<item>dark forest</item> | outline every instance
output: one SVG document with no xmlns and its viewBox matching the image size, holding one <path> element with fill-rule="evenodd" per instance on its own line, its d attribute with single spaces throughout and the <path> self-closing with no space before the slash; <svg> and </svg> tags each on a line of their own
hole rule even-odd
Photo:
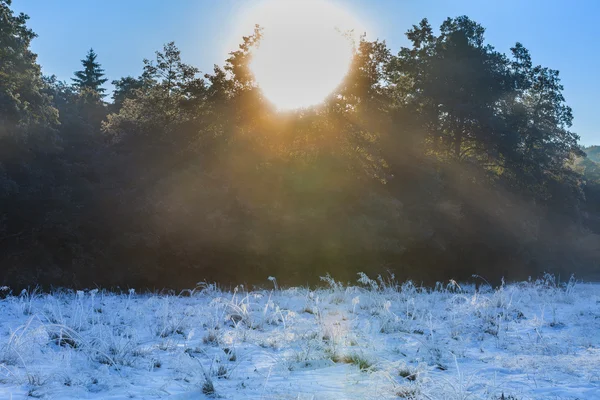
<svg viewBox="0 0 600 400">
<path fill-rule="evenodd" d="M 28 28 L 26 15 L 13 13 L 10 0 L 0 0 L 0 286 L 83 287 L 188 288 L 200 281 L 264 284 L 271 275 L 284 285 L 315 283 L 328 272 L 338 280 L 355 279 L 356 273 L 387 274 L 428 284 L 447 279 L 467 280 L 477 274 L 492 282 L 533 278 L 546 271 L 568 278 L 569 274 L 588 279 L 600 277 L 600 171 L 598 147 L 581 148 L 578 135 L 570 130 L 574 114 L 565 101 L 559 71 L 538 64 L 524 45 L 518 42 L 505 54 L 486 41 L 484 27 L 466 16 L 449 18 L 436 28 L 424 19 L 406 31 L 411 46 L 391 50 L 384 41 L 354 40 L 354 57 L 343 83 L 318 106 L 280 112 L 262 94 L 249 67 L 253 50 L 260 45 L 262 30 L 257 25 L 223 63 L 206 74 L 183 62 L 176 44 L 171 41 L 140 62 L 140 75 L 113 80 L 114 92 L 106 93 L 102 56 L 90 49 L 68 83 L 43 73 L 29 45 L 37 34 Z"/>
</svg>

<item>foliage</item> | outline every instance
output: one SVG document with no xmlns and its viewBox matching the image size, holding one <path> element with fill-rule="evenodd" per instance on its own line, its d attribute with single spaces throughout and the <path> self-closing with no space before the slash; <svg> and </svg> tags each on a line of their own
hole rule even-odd
<svg viewBox="0 0 600 400">
<path fill-rule="evenodd" d="M 125 99 L 133 99 L 136 94 L 136 90 L 143 88 L 143 80 L 140 78 L 136 78 L 129 76 L 117 80 L 113 80 L 111 83 L 115 88 L 112 95 L 114 110 L 115 113 L 118 113 L 122 107 Z"/>
<path fill-rule="evenodd" d="M 90 49 L 86 55 L 85 59 L 81 60 L 84 69 L 75 72 L 75 76 L 72 80 L 77 88 L 82 91 L 85 90 L 91 90 L 103 96 L 105 89 L 101 86 L 109 79 L 103 78 L 104 74 L 104 71 L 96 60 L 97 56 L 93 49 Z"/>
<path fill-rule="evenodd" d="M 437 34 L 425 19 L 406 33 L 410 43 L 395 55 L 384 42 L 359 38 L 354 44 L 354 58 L 343 83 L 320 105 L 279 114 L 263 96 L 248 66 L 264 32 L 258 26 L 221 65 L 203 75 L 194 67 L 183 62 L 178 48 L 172 41 L 143 64 L 142 74 L 114 80 L 113 105 L 102 102 L 104 73 L 91 50 L 71 86 L 52 77 L 43 78 L 28 45 L 36 35 L 26 27 L 27 16 L 14 16 L 8 0 L 0 0 L 0 127 L 0 261 L 9 266 L 0 276 L 0 284 L 31 282 L 53 285 L 189 286 L 189 281 L 262 282 L 265 276 L 278 276 L 283 284 L 314 281 L 327 270 L 346 280 L 359 271 L 380 272 L 391 268 L 399 277 L 431 282 L 447 277 L 464 278 L 477 274 L 493 280 L 523 278 L 545 270 L 591 271 L 599 258 L 600 194 L 597 166 L 584 156 L 570 127 L 573 116 L 563 97 L 558 71 L 534 65 L 530 53 L 518 42 L 507 56 L 486 43 L 484 27 L 464 16 L 445 20 Z"/>
</svg>

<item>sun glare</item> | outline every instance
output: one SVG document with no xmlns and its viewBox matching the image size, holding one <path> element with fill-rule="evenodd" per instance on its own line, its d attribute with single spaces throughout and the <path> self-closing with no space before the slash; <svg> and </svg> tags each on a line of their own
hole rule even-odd
<svg viewBox="0 0 600 400">
<path fill-rule="evenodd" d="M 254 51 L 251 67 L 257 82 L 265 97 L 281 110 L 286 110 L 310 106 L 320 103 L 339 85 L 348 71 L 352 56 L 352 43 L 343 33 L 352 30 L 356 31 L 361 28 L 356 20 L 345 10 L 336 4 L 323 0 L 267 0 L 256 7 L 249 13 L 248 18 L 253 18 L 264 30 L 259 48 Z"/>
</svg>

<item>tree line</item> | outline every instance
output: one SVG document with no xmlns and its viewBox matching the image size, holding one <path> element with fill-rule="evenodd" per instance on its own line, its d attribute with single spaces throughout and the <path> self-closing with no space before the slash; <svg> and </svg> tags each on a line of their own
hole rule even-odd
<svg viewBox="0 0 600 400">
<path fill-rule="evenodd" d="M 171 41 L 141 64 L 142 74 L 115 80 L 110 102 L 103 86 L 107 81 L 98 56 L 91 49 L 70 83 L 43 74 L 29 45 L 36 35 L 27 25 L 27 15 L 13 13 L 10 0 L 0 0 L 0 284 L 58 286 L 189 287 L 202 280 L 230 283 L 264 283 L 269 275 L 286 284 L 314 283 L 327 272 L 339 279 L 354 279 L 356 272 L 387 273 L 428 283 L 449 278 L 466 279 L 476 274 L 491 280 L 528 278 L 544 271 L 591 276 L 598 271 L 600 243 L 600 176 L 571 131 L 572 111 L 566 104 L 558 71 L 534 64 L 529 51 L 518 42 L 505 54 L 485 42 L 484 27 L 467 17 L 447 18 L 436 31 L 425 18 L 406 32 L 410 45 L 394 53 L 384 41 L 361 38 L 353 43 L 354 57 L 344 81 L 321 105 L 282 113 L 263 98 L 248 66 L 262 33 L 258 26 L 222 64 L 207 74 L 182 61 L 179 49 Z"/>
</svg>

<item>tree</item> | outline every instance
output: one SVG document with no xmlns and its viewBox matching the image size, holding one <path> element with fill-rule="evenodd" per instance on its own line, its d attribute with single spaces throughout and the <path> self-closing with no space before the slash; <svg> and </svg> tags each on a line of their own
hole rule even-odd
<svg viewBox="0 0 600 400">
<path fill-rule="evenodd" d="M 51 106 L 49 97 L 43 93 L 43 85 L 40 68 L 36 61 L 37 56 L 30 49 L 30 43 L 37 35 L 25 25 L 29 16 L 22 13 L 16 16 L 10 8 L 11 0 L 0 0 L 0 137 L 10 132 L 14 132 L 17 127 L 23 135 L 28 132 L 27 127 L 31 128 L 30 133 L 34 126 L 52 126 L 56 121 L 57 115 L 56 110 Z"/>
<path fill-rule="evenodd" d="M 0 0 L 0 263 L 5 266 L 0 272 L 0 281 L 6 280 L 23 285 L 33 282 L 69 282 L 71 278 L 64 279 L 64 274 L 76 261 L 79 219 L 82 195 L 86 190 L 86 183 L 79 163 L 63 155 L 69 144 L 62 135 L 57 106 L 62 101 L 55 97 L 50 84 L 42 78 L 40 67 L 36 62 L 36 56 L 29 48 L 31 41 L 37 35 L 25 25 L 28 18 L 24 13 L 16 16 L 10 8 L 11 2 L 7 0 Z"/>
<path fill-rule="evenodd" d="M 145 81 L 141 78 L 135 78 L 131 76 L 127 76 L 118 80 L 114 80 L 111 82 L 115 88 L 112 95 L 114 112 L 118 112 L 123 105 L 126 99 L 131 99 L 135 98 L 137 90 L 142 89 Z"/>
<path fill-rule="evenodd" d="M 101 128 L 101 122 L 105 119 L 107 112 L 106 104 L 102 101 L 99 93 L 91 89 L 85 88 L 79 90 L 73 86 L 59 80 L 54 76 L 43 78 L 47 87 L 43 90 L 52 97 L 53 105 L 59 110 L 59 121 L 60 125 L 58 128 L 63 139 L 79 136 L 78 141 L 84 137 L 88 139 L 92 136 L 97 136 L 94 140 L 99 139 Z M 89 150 L 94 148 L 90 145 Z"/>
<path fill-rule="evenodd" d="M 528 51 L 519 42 L 512 50 L 511 59 L 484 42 L 485 28 L 464 16 L 445 20 L 436 36 L 426 19 L 408 31 L 407 35 L 413 47 L 402 49 L 391 65 L 390 72 L 394 90 L 399 92 L 397 96 L 420 118 L 420 124 L 434 153 L 446 161 L 460 164 L 459 170 L 473 165 L 486 170 L 489 179 L 501 179 L 504 183 L 545 202 L 563 197 L 565 193 L 558 194 L 558 185 L 572 192 L 569 202 L 577 197 L 577 177 L 567 165 L 581 151 L 577 146 L 578 136 L 568 130 L 572 120 L 571 110 L 565 103 L 557 71 L 533 65 Z"/>
<path fill-rule="evenodd" d="M 104 71 L 96 60 L 97 56 L 93 49 L 90 49 L 85 58 L 81 61 L 84 67 L 83 70 L 75 72 L 75 76 L 72 80 L 77 91 L 76 96 L 69 96 L 68 89 L 66 92 L 64 85 L 55 85 L 51 87 L 58 96 L 67 95 L 71 99 L 64 104 L 70 107 L 67 118 L 61 118 L 74 123 L 74 119 L 79 119 L 78 124 L 88 127 L 88 129 L 82 129 L 78 132 L 81 134 L 89 133 L 94 134 L 101 132 L 101 124 L 107 114 L 107 107 L 103 100 L 105 89 L 101 86 L 108 80 L 104 77 Z M 72 132 L 77 124 L 68 126 Z"/>
<path fill-rule="evenodd" d="M 122 78 L 118 83 L 115 100 L 124 97 L 123 104 L 118 113 L 110 114 L 104 126 L 104 130 L 116 137 L 122 137 L 123 135 L 141 133 L 147 135 L 153 132 L 162 132 L 158 136 L 174 130 L 176 126 L 190 120 L 192 116 L 191 110 L 185 106 L 197 101 L 204 96 L 205 89 L 204 80 L 198 77 L 198 69 L 182 62 L 179 49 L 175 45 L 173 41 L 164 45 L 163 51 L 156 51 L 156 61 L 144 59 L 144 68 L 142 76 L 138 79 Z"/>
<path fill-rule="evenodd" d="M 581 188 L 581 176 L 570 167 L 575 158 L 585 154 L 578 145 L 579 136 L 569 130 L 572 124 L 573 117 L 571 108 L 566 104 L 558 71 L 540 66 L 533 66 L 529 52 L 518 42 L 511 50 L 513 55 L 512 69 L 517 85 L 515 98 L 507 104 L 510 117 L 509 122 L 521 139 L 511 157 L 507 157 L 507 165 L 511 171 L 521 171 L 514 173 L 523 191 L 533 192 L 536 198 L 546 203 L 550 203 L 563 211 L 574 210 L 583 199 Z"/>
<path fill-rule="evenodd" d="M 441 25 L 439 36 L 434 35 L 431 27 L 426 19 L 408 31 L 407 36 L 412 43 L 412 48 L 403 48 L 394 61 L 393 73 L 398 88 L 404 91 L 401 96 L 423 117 L 428 139 L 434 145 L 441 156 L 458 161 L 468 160 L 491 168 L 502 162 L 500 151 L 511 132 L 505 130 L 497 110 L 499 102 L 512 94 L 513 88 L 506 57 L 484 43 L 484 28 L 465 16 L 453 19 L 448 19 Z"/>
<path fill-rule="evenodd" d="M 156 51 L 156 61 L 145 59 L 142 77 L 143 81 L 155 82 L 160 85 L 166 97 L 170 97 L 173 95 L 185 95 L 185 86 L 195 79 L 200 70 L 182 62 L 179 50 L 173 41 L 163 45 L 163 51 Z"/>
<path fill-rule="evenodd" d="M 105 90 L 102 86 L 108 79 L 103 77 L 104 75 L 104 71 L 96 60 L 97 56 L 93 49 L 90 49 L 85 59 L 81 60 L 84 69 L 80 71 L 75 71 L 75 78 L 71 78 L 75 86 L 80 90 L 88 89 L 97 92 L 103 97 Z"/>
<path fill-rule="evenodd" d="M 569 130 L 573 114 L 563 98 L 559 72 L 533 64 L 528 51 L 519 43 L 506 55 L 486 44 L 483 27 L 466 17 L 447 19 L 436 33 L 425 19 L 408 31 L 409 44 L 394 57 L 384 41 L 353 41 L 354 57 L 344 80 L 321 105 L 279 113 L 263 96 L 251 70 L 252 53 L 260 44 L 263 31 L 258 27 L 215 69 L 202 77 L 196 68 L 183 62 L 175 43 L 166 43 L 152 61 L 144 60 L 143 75 L 114 80 L 113 106 L 101 101 L 103 74 L 94 54 L 87 56 L 76 86 L 41 76 L 28 42 L 35 36 L 25 25 L 26 16 L 12 16 L 5 0 L 1 0 L 0 55 L 0 135 L 0 265 L 9 265 L 9 272 L 0 271 L 0 285 L 14 282 L 67 285 L 187 286 L 196 279 L 254 283 L 269 275 L 285 277 L 290 285 L 331 272 L 339 279 L 353 279 L 356 272 L 381 273 L 384 266 L 402 265 L 396 276 L 431 283 L 445 278 L 464 279 L 475 273 L 499 280 L 509 266 L 509 280 L 536 274 L 536 263 L 546 269 L 574 258 L 579 247 L 590 261 L 598 250 L 598 237 L 582 228 L 600 232 L 597 203 L 600 198 L 600 168 L 589 159 L 572 163 L 580 154 L 576 135 Z M 109 137 L 98 134 L 100 124 Z"/>
</svg>

